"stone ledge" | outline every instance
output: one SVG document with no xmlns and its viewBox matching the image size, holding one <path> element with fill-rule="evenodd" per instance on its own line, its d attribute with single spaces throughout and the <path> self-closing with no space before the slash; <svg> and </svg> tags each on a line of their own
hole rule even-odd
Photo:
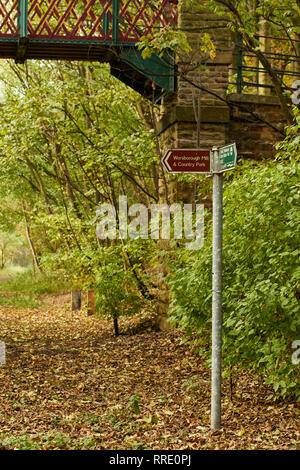
<svg viewBox="0 0 300 470">
<path fill-rule="evenodd" d="M 161 134 L 171 126 L 177 123 L 196 123 L 196 121 L 193 107 L 185 106 L 176 106 L 167 113 L 158 123 L 158 133 Z M 203 123 L 228 123 L 230 119 L 230 111 L 228 107 L 224 106 L 204 106 L 201 108 L 200 121 Z"/>
<path fill-rule="evenodd" d="M 215 58 L 207 61 L 207 65 L 211 66 L 218 65 L 228 65 L 232 64 L 233 60 L 233 56 L 232 51 L 221 52 L 217 50 Z"/>
<path fill-rule="evenodd" d="M 275 96 L 254 95 L 248 94 L 239 94 L 235 93 L 237 94 L 231 94 L 227 95 L 227 97 L 228 101 L 232 103 L 251 104 L 256 104 L 272 106 L 280 106 L 279 99 Z"/>
<path fill-rule="evenodd" d="M 208 68 L 214 66 L 227 65 L 227 66 L 232 64 L 233 60 L 233 56 L 232 51 L 222 52 L 217 51 L 216 53 L 216 57 L 212 59 L 208 58 L 204 61 L 203 60 L 203 65 L 207 66 Z M 185 61 L 182 63 L 178 62 L 178 65 L 186 65 Z"/>
</svg>

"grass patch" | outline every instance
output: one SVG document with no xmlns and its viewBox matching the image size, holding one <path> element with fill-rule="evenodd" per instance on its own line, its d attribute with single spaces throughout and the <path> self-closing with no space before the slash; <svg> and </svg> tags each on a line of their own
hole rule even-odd
<svg viewBox="0 0 300 470">
<path fill-rule="evenodd" d="M 0 447 L 5 449 L 22 450 L 73 450 L 94 449 L 96 446 L 96 441 L 91 437 L 84 437 L 77 439 L 75 439 L 63 433 L 51 431 L 43 435 L 22 435 L 15 437 L 14 436 L 8 437 L 0 434 Z"/>
<path fill-rule="evenodd" d="M 23 293 L 17 293 L 1 292 L 1 289 L 0 291 L 0 306 L 19 308 L 38 308 L 39 304 L 38 300 L 32 295 L 28 295 Z"/>
<path fill-rule="evenodd" d="M 41 275 L 34 276 L 31 271 L 26 271 L 24 272 L 15 274 L 1 280 L 0 285 L 0 306 L 7 306 L 19 308 L 37 308 L 39 305 L 41 296 L 44 295 L 60 292 L 67 291 L 71 289 L 70 283 L 55 276 Z"/>
<path fill-rule="evenodd" d="M 28 267 L 24 267 L 19 265 L 11 265 L 9 264 L 4 267 L 4 268 L 0 270 L 0 276 L 9 276 L 23 273 L 27 271 L 28 271 Z"/>
</svg>

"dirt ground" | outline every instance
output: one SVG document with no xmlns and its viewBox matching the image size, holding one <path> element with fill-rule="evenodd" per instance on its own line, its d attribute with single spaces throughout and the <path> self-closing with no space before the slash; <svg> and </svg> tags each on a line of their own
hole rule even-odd
<svg viewBox="0 0 300 470">
<path fill-rule="evenodd" d="M 210 372 L 202 358 L 191 353 L 189 346 L 182 343 L 182 333 L 176 329 L 162 332 L 151 330 L 149 318 L 120 320 L 120 337 L 114 337 L 112 323 L 95 316 L 88 316 L 85 307 L 79 312 L 70 312 L 70 294 L 47 297 L 40 309 L 26 309 L 0 308 L 0 339 L 6 343 L 6 365 L 0 365 L 0 443 L 1 449 L 90 449 L 133 450 L 152 449 L 156 450 L 217 449 L 296 449 L 299 443 L 299 406 L 292 402 L 273 402 L 266 399 L 270 392 L 261 381 L 245 373 L 237 375 L 233 394 L 230 399 L 228 378 L 223 380 L 222 431 L 210 432 Z"/>
</svg>

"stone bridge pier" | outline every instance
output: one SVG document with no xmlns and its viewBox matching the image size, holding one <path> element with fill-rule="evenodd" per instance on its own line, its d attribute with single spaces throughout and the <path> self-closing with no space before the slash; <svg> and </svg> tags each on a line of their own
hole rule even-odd
<svg viewBox="0 0 300 470">
<path fill-rule="evenodd" d="M 232 66 L 234 59 L 234 46 L 232 36 L 228 28 L 226 18 L 209 14 L 204 2 L 194 10 L 180 5 L 179 20 L 178 26 L 186 33 L 191 49 L 189 53 L 177 57 L 176 92 L 167 94 L 162 100 L 157 117 L 157 132 L 159 136 L 161 152 L 162 155 L 167 149 L 202 148 L 210 149 L 214 146 L 222 146 L 236 141 L 239 158 L 272 158 L 275 153 L 274 143 L 281 140 L 283 136 L 281 132 L 286 124 L 276 97 L 272 96 L 247 95 L 231 93 L 229 84 L 232 76 Z M 204 202 L 210 208 L 211 193 L 207 193 L 207 179 L 205 185 L 205 176 L 199 176 L 197 183 L 180 183 L 171 175 L 164 175 L 167 180 L 167 195 L 165 182 L 162 177 L 160 202 L 165 203 L 183 202 L 187 203 Z M 167 313 L 170 299 L 168 289 L 162 277 L 159 293 L 158 311 L 162 328 L 167 326 Z M 205 39 L 206 32 L 210 35 L 216 46 L 215 54 L 211 56 L 205 52 L 201 52 L 201 39 Z M 164 275 L 168 275 L 162 257 L 160 268 Z M 160 240 L 162 249 L 168 249 L 168 241 Z"/>
</svg>

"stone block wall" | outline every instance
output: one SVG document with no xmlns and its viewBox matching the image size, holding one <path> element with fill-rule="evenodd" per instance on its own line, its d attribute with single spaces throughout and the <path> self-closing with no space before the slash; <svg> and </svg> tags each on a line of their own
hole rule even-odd
<svg viewBox="0 0 300 470">
<path fill-rule="evenodd" d="M 236 142 L 239 156 L 258 159 L 263 158 L 272 158 L 276 152 L 274 144 L 282 139 L 284 135 L 283 130 L 287 123 L 282 114 L 277 98 L 272 96 L 233 94 L 228 95 L 228 84 L 230 69 L 233 59 L 231 48 L 232 44 L 232 36 L 227 27 L 225 17 L 218 17 L 210 13 L 205 1 L 195 3 L 195 10 L 180 4 L 179 26 L 186 34 L 189 42 L 192 47 L 192 51 L 184 56 L 177 57 L 177 92 L 169 95 L 163 99 L 158 117 L 158 130 L 162 152 L 170 148 L 209 148 Z M 207 54 L 201 52 L 199 46 L 199 38 L 208 32 L 216 44 L 216 54 L 214 58 L 210 58 Z M 174 191 L 174 199 L 178 199 Z M 173 179 L 168 175 L 169 182 Z"/>
<path fill-rule="evenodd" d="M 287 124 L 280 107 L 278 99 L 272 96 L 234 94 L 227 97 L 231 104 L 230 118 L 228 126 L 227 142 L 236 142 L 238 151 L 239 157 L 249 158 L 258 160 L 260 159 L 273 158 L 277 152 L 274 144 L 282 140 L 284 136 L 284 129 Z"/>
<path fill-rule="evenodd" d="M 229 73 L 229 66 L 232 62 L 231 41 L 231 35 L 226 26 L 226 21 L 222 18 L 211 14 L 204 2 L 195 6 L 193 11 L 189 6 L 178 5 L 180 9 L 179 18 L 179 28 L 185 32 L 192 51 L 176 58 L 177 68 L 177 90 L 175 94 L 165 97 L 162 102 L 159 118 L 158 131 L 161 138 L 161 146 L 163 151 L 169 148 L 196 148 L 200 146 L 204 148 L 225 144 L 226 136 L 226 125 L 229 120 L 229 109 L 226 101 Z M 216 44 L 215 56 L 210 58 L 209 53 L 200 50 L 201 37 L 208 33 Z"/>
<path fill-rule="evenodd" d="M 231 35 L 225 27 L 225 21 L 209 13 L 203 0 L 200 6 L 196 5 L 194 10 L 180 6 L 179 27 L 186 32 L 192 51 L 176 59 L 177 69 L 177 92 L 163 98 L 157 118 L 158 122 L 157 130 L 160 138 L 160 146 L 162 154 L 169 148 L 210 148 L 215 145 L 225 145 L 227 130 L 227 124 L 229 120 L 229 108 L 226 102 L 226 96 L 228 84 L 228 67 L 232 60 L 232 54 L 229 50 Z M 195 189 L 194 184 L 181 183 L 170 174 L 160 174 L 160 202 L 174 202 L 195 203 Z M 169 304 L 169 291 L 163 280 L 167 273 L 163 258 L 161 256 L 159 269 L 162 276 L 157 291 L 159 323 L 163 329 L 167 326 L 166 315 Z M 206 53 L 201 52 L 199 37 L 208 32 L 217 44 L 216 56 L 212 58 Z M 168 240 L 159 240 L 160 248 L 168 251 Z"/>
<path fill-rule="evenodd" d="M 277 99 L 273 97 L 250 95 L 227 95 L 230 66 L 232 62 L 231 35 L 224 20 L 208 13 L 203 0 L 201 9 L 194 11 L 181 8 L 179 19 L 179 27 L 184 30 L 193 49 L 187 56 L 177 58 L 178 73 L 177 78 L 177 92 L 166 96 L 162 101 L 157 117 L 157 130 L 160 140 L 161 153 L 173 148 L 203 148 L 210 149 L 214 146 L 222 146 L 236 141 L 239 157 L 260 158 L 273 157 L 275 153 L 274 143 L 282 139 L 281 132 L 285 125 Z M 180 183 L 173 175 L 165 174 L 161 169 L 160 180 L 160 203 L 173 202 L 195 203 L 195 184 Z M 169 303 L 169 292 L 164 280 L 167 273 L 162 256 L 159 267 L 162 276 L 157 290 L 159 322 L 161 327 L 165 328 Z M 215 57 L 211 58 L 200 53 L 199 36 L 208 32 L 217 44 Z M 205 202 L 210 208 L 210 197 L 206 194 L 204 198 L 196 202 Z M 161 249 L 168 250 L 168 241 L 160 240 Z"/>
</svg>

